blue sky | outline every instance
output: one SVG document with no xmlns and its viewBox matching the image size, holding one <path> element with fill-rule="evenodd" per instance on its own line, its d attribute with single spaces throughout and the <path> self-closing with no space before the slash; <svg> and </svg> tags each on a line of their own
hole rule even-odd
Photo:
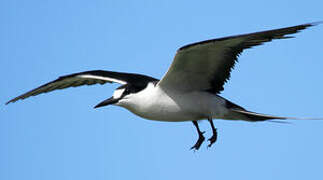
<svg viewBox="0 0 323 180">
<path fill-rule="evenodd" d="M 205 143 L 198 152 L 188 150 L 196 141 L 197 135 L 191 122 L 173 123 L 149 121 L 136 116 L 124 109 L 113 107 L 92 109 L 97 103 L 111 96 L 117 84 L 110 85 L 72 88 L 38 96 L 6 106 L 4 104 L 9 99 L 63 75 L 82 71 L 98 69 L 141 73 L 160 78 L 168 68 L 177 49 L 186 44 L 207 39 L 276 28 L 323 20 L 322 2 L 317 0 L 299 1 L 187 1 L 127 1 L 95 0 L 91 1 L 61 0 L 52 1 L 36 0 L 2 0 L 0 4 L 0 74 L 2 78 L 0 102 L 2 103 L 0 110 L 0 179 L 9 180 L 105 179 L 113 180 L 128 179 L 246 179 L 251 180 L 266 179 L 322 179 L 323 145 L 323 121 L 293 121 L 289 124 L 268 123 L 255 123 L 215 120 L 219 135 L 218 142 L 208 150 Z M 294 39 L 278 40 L 246 51 L 242 54 L 229 82 L 225 86 L 222 96 L 250 110 L 274 115 L 300 117 L 323 117 L 322 105 L 323 97 L 322 71 L 323 67 L 322 42 L 323 24 L 298 33 Z M 212 135 L 208 122 L 201 122 L 201 128 L 206 131 L 206 137 Z"/>
</svg>

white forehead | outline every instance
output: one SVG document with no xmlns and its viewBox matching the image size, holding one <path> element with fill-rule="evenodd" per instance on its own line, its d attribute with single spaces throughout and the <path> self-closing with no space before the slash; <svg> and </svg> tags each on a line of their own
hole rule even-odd
<svg viewBox="0 0 323 180">
<path fill-rule="evenodd" d="M 118 99 L 116 98 L 120 98 L 125 90 L 125 88 L 120 88 L 122 89 L 116 89 L 113 94 L 113 98 Z"/>
</svg>

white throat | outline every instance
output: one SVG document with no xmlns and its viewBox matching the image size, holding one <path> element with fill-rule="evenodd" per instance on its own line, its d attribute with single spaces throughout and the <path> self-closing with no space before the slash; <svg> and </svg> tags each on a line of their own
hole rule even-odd
<svg viewBox="0 0 323 180">
<path fill-rule="evenodd" d="M 113 98 L 117 99 L 120 98 L 125 90 L 126 89 L 122 88 L 120 89 L 116 89 L 113 94 Z"/>
</svg>

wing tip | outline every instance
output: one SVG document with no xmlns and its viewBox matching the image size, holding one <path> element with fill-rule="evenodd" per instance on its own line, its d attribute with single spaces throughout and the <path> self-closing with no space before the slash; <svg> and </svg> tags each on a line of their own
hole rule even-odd
<svg viewBox="0 0 323 180">
<path fill-rule="evenodd" d="M 7 102 L 6 101 L 5 105 L 9 105 L 8 104 L 16 102 L 16 99 L 15 101 L 11 100 Z"/>
<path fill-rule="evenodd" d="M 318 25 L 323 23 L 323 21 L 316 21 L 314 22 L 302 24 L 297 25 L 293 26 L 285 27 L 288 28 L 295 28 L 296 32 L 293 33 L 295 33 L 308 28 L 309 27 Z M 208 40 L 205 40 L 200 42 L 188 44 L 179 48 L 177 51 L 178 52 L 182 50 L 187 49 L 190 47 L 194 46 L 195 45 L 211 42 L 216 39 L 212 39 Z M 294 36 L 284 36 L 284 35 L 280 38 L 276 38 L 279 39 L 285 39 L 294 38 Z M 218 38 L 220 39 L 224 39 L 232 37 L 233 36 L 228 36 L 230 37 Z"/>
<path fill-rule="evenodd" d="M 21 98 L 19 95 L 18 97 L 16 97 L 6 102 L 5 105 L 7 105 L 11 103 L 15 103 L 16 101 L 24 99 L 25 98 Z"/>
<path fill-rule="evenodd" d="M 308 23 L 309 26 L 315 26 L 323 23 L 323 21 L 315 21 L 317 22 Z"/>
</svg>

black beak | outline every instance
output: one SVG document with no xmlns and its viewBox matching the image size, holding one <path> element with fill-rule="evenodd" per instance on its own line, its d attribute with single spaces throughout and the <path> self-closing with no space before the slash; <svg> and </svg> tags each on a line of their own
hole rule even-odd
<svg viewBox="0 0 323 180">
<path fill-rule="evenodd" d="M 117 103 L 120 99 L 121 98 L 115 99 L 112 97 L 110 98 L 105 100 L 96 105 L 94 108 L 97 108 L 113 104 Z"/>
</svg>

